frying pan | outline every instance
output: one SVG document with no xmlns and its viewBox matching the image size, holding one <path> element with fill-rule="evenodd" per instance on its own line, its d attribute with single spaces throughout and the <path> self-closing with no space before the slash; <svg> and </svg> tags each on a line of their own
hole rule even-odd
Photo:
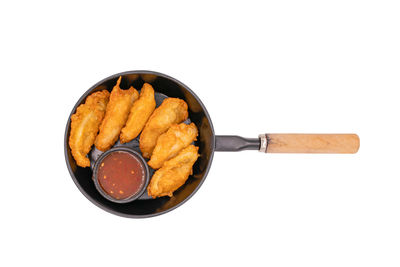
<svg viewBox="0 0 400 267">
<path fill-rule="evenodd" d="M 181 82 L 164 74 L 152 71 L 129 71 L 113 75 L 97 83 L 84 93 L 72 110 L 67 122 L 64 139 L 64 148 L 66 163 L 71 176 L 79 190 L 93 203 L 106 211 L 123 217 L 136 218 L 150 217 L 166 213 L 180 206 L 196 193 L 204 181 L 209 171 L 215 151 L 228 151 L 257 150 L 268 153 L 357 153 L 359 146 L 359 137 L 354 134 L 262 134 L 255 138 L 245 138 L 238 136 L 215 136 L 211 119 L 204 105 L 194 92 Z M 80 104 L 84 103 L 87 96 L 96 91 L 107 89 L 111 91 L 119 76 L 122 76 L 121 88 L 127 88 L 131 86 L 140 89 L 145 82 L 150 83 L 154 87 L 157 106 L 167 97 L 175 97 L 185 100 L 188 106 L 190 122 L 194 122 L 199 130 L 199 135 L 195 145 L 199 147 L 199 158 L 193 167 L 193 173 L 182 187 L 175 191 L 172 197 L 164 197 L 153 199 L 145 194 L 137 200 L 125 204 L 111 202 L 102 196 L 96 189 L 92 179 L 92 169 L 77 166 L 73 158 L 68 144 L 70 129 L 70 118 Z M 101 152 L 93 148 L 89 155 L 92 167 L 96 159 L 100 156 Z M 126 146 L 138 150 L 138 138 L 122 146 L 119 142 L 113 147 Z"/>
</svg>

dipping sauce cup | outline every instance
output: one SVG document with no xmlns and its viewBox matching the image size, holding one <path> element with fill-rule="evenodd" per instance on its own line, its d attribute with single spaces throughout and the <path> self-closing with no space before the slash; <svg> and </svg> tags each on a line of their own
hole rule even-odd
<svg viewBox="0 0 400 267">
<path fill-rule="evenodd" d="M 149 170 L 145 161 L 139 153 L 127 147 L 117 147 L 104 152 L 96 161 L 93 173 L 93 180 L 97 189 L 103 197 L 113 202 L 120 203 L 127 203 L 133 201 L 142 195 L 146 189 L 149 181 Z"/>
</svg>

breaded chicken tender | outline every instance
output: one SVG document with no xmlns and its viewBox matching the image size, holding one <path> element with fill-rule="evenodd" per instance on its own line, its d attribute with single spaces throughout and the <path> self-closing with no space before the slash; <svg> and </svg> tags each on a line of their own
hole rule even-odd
<svg viewBox="0 0 400 267">
<path fill-rule="evenodd" d="M 166 98 L 162 103 L 153 113 L 146 124 L 141 134 L 139 143 L 142 154 L 144 158 L 150 158 L 159 136 L 167 131 L 172 124 L 178 123 L 182 122 L 188 118 L 188 107 L 185 101 L 177 98 Z"/>
<path fill-rule="evenodd" d="M 155 198 L 165 196 L 172 196 L 173 192 L 183 185 L 192 173 L 192 166 L 196 161 L 198 157 L 198 147 L 191 145 L 181 151 L 177 156 L 165 162 L 161 168 L 156 171 L 152 177 L 149 185 L 147 189 L 150 197 Z"/>
<path fill-rule="evenodd" d="M 131 87 L 127 90 L 124 90 L 120 88 L 121 77 L 120 76 L 110 95 L 110 100 L 107 106 L 105 117 L 101 124 L 99 134 L 95 140 L 95 144 L 96 148 L 102 151 L 105 151 L 111 148 L 118 139 L 121 130 L 125 124 L 128 118 L 129 112 L 131 108 L 134 101 L 139 97 L 139 93 L 135 88 Z"/>
<path fill-rule="evenodd" d="M 164 134 L 160 135 L 158 139 L 155 147 L 151 156 L 150 162 L 148 160 L 148 165 L 154 169 L 158 169 L 161 168 L 164 162 L 174 157 L 183 149 L 188 146 L 194 141 L 195 141 L 198 134 L 197 126 L 193 122 L 189 125 L 182 123 L 180 124 L 173 124 Z"/>
<path fill-rule="evenodd" d="M 106 89 L 102 91 L 99 91 L 92 94 L 87 97 L 85 103 L 80 105 L 71 117 L 71 127 L 69 141 L 69 145 L 71 149 L 71 152 L 78 166 L 83 167 L 90 167 L 90 160 L 86 157 L 93 145 L 101 123 L 104 117 L 110 94 Z"/>
<path fill-rule="evenodd" d="M 128 119 L 125 126 L 121 131 L 120 138 L 120 143 L 125 143 L 129 142 L 137 137 L 143 129 L 146 123 L 153 112 L 156 106 L 154 95 L 154 91 L 153 87 L 149 84 L 145 83 L 142 88 L 140 94 L 139 99 L 134 102 L 129 114 Z"/>
</svg>

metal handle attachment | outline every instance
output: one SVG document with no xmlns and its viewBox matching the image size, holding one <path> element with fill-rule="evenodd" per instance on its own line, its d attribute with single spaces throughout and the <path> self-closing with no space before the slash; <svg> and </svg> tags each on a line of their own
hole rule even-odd
<svg viewBox="0 0 400 267">
<path fill-rule="evenodd" d="M 238 136 L 231 136 L 226 135 L 222 136 L 216 136 L 216 140 L 215 149 L 217 151 L 233 151 L 252 150 L 259 150 L 260 144 L 260 140 L 257 138 L 245 138 Z"/>
</svg>

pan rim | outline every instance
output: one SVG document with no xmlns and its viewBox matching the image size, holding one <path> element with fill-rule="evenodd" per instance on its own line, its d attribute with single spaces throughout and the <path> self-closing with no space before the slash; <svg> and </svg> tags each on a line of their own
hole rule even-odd
<svg viewBox="0 0 400 267">
<path fill-rule="evenodd" d="M 201 100 L 188 86 L 176 79 L 168 75 L 159 72 L 147 70 L 133 70 L 131 71 L 127 71 L 114 74 L 103 79 L 92 86 L 83 94 L 75 104 L 68 117 L 64 135 L 64 154 L 67 167 L 73 181 L 81 193 L 91 202 L 96 206 L 112 214 L 127 218 L 148 218 L 161 215 L 171 211 L 179 207 L 188 201 L 200 188 L 206 179 L 212 164 L 215 148 L 215 133 L 211 118 L 205 106 Z M 130 74 L 153 74 L 170 80 L 180 85 L 188 91 L 198 102 L 202 108 L 209 122 L 212 135 L 211 138 L 211 153 L 203 177 L 195 189 L 183 200 L 179 204 L 160 212 L 150 214 L 138 215 L 132 215 L 116 211 L 103 205 L 91 197 L 81 186 L 78 182 L 75 176 L 68 159 L 68 140 L 67 140 L 72 114 L 77 108 L 79 103 L 81 103 L 93 89 L 105 82 L 116 77 Z"/>
</svg>

